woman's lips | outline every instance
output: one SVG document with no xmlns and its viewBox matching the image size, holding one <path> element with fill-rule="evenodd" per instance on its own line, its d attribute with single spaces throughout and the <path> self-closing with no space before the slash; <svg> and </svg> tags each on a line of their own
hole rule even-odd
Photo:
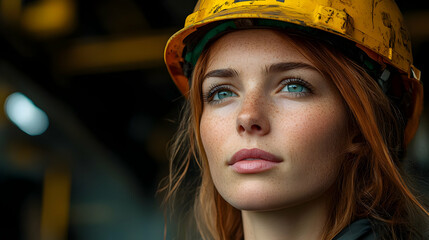
<svg viewBox="0 0 429 240">
<path fill-rule="evenodd" d="M 283 160 L 279 158 L 272 154 L 256 148 L 251 149 L 243 149 L 234 154 L 230 161 L 228 163 L 236 172 L 241 173 L 246 173 L 246 174 L 263 172 L 268 170 L 272 168 Z"/>
</svg>

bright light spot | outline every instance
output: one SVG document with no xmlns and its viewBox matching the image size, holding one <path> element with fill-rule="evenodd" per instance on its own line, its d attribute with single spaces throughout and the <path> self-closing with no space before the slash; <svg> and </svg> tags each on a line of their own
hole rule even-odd
<svg viewBox="0 0 429 240">
<path fill-rule="evenodd" d="M 32 136 L 39 135 L 45 132 L 49 125 L 49 120 L 47 114 L 35 105 L 31 100 L 22 93 L 17 92 L 12 94 L 6 99 L 5 106 L 5 110 L 7 115 L 12 122 L 19 128 L 26 133 Z"/>
</svg>

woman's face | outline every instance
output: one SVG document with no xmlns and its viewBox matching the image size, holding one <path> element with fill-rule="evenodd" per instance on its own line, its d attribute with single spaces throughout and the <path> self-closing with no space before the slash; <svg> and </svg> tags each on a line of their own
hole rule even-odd
<svg viewBox="0 0 429 240">
<path fill-rule="evenodd" d="M 308 59 L 292 46 L 288 37 L 274 31 L 258 29 L 237 31 L 224 36 L 211 45 L 207 69 L 202 85 L 204 103 L 200 126 L 201 137 L 214 185 L 223 198 L 236 208 L 243 210 L 275 210 L 294 206 L 323 198 L 337 177 L 342 154 L 347 141 L 347 115 L 340 94 L 330 79 L 325 79 Z"/>
</svg>

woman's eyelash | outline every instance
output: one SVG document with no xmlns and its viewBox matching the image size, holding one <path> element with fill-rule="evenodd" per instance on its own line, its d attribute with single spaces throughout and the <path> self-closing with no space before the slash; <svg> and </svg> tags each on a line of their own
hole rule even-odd
<svg viewBox="0 0 429 240">
<path fill-rule="evenodd" d="M 311 92 L 313 92 L 313 86 L 311 84 L 304 80 L 298 77 L 290 77 L 292 78 L 288 78 L 281 81 L 281 84 L 283 87 L 290 84 L 299 84 L 303 86 L 309 90 Z"/>
<path fill-rule="evenodd" d="M 211 86 L 210 85 L 209 92 L 208 90 L 205 94 L 204 92 L 202 96 L 204 102 L 211 102 L 213 98 L 214 95 L 218 92 L 222 90 L 228 90 L 232 91 L 230 86 L 226 85 L 219 84 L 215 84 Z"/>
</svg>

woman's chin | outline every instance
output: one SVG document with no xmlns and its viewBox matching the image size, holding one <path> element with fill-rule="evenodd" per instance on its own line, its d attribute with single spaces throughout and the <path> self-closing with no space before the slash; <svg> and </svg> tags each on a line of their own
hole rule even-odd
<svg viewBox="0 0 429 240">
<path fill-rule="evenodd" d="M 273 211 L 286 208 L 285 203 L 275 202 L 271 200 L 268 202 L 263 200 L 253 199 L 254 200 L 232 201 L 228 202 L 234 207 L 239 210 L 244 211 L 254 211 L 258 212 L 267 211 Z"/>
<path fill-rule="evenodd" d="M 259 194 L 238 194 L 234 197 L 229 197 L 225 200 L 234 207 L 239 210 L 248 211 L 272 211 L 285 208 L 293 206 L 300 203 L 298 199 L 286 199 L 280 196 L 273 196 L 273 194 L 261 193 Z"/>
<path fill-rule="evenodd" d="M 310 192 L 300 191 L 287 191 L 281 192 L 275 189 L 259 188 L 255 188 L 244 191 L 233 191 L 232 194 L 221 194 L 227 202 L 238 210 L 247 211 L 272 211 L 290 209 L 302 206 L 320 203 L 325 202 L 330 194 L 329 189 L 322 188 L 318 189 L 311 189 L 314 190 Z"/>
</svg>

